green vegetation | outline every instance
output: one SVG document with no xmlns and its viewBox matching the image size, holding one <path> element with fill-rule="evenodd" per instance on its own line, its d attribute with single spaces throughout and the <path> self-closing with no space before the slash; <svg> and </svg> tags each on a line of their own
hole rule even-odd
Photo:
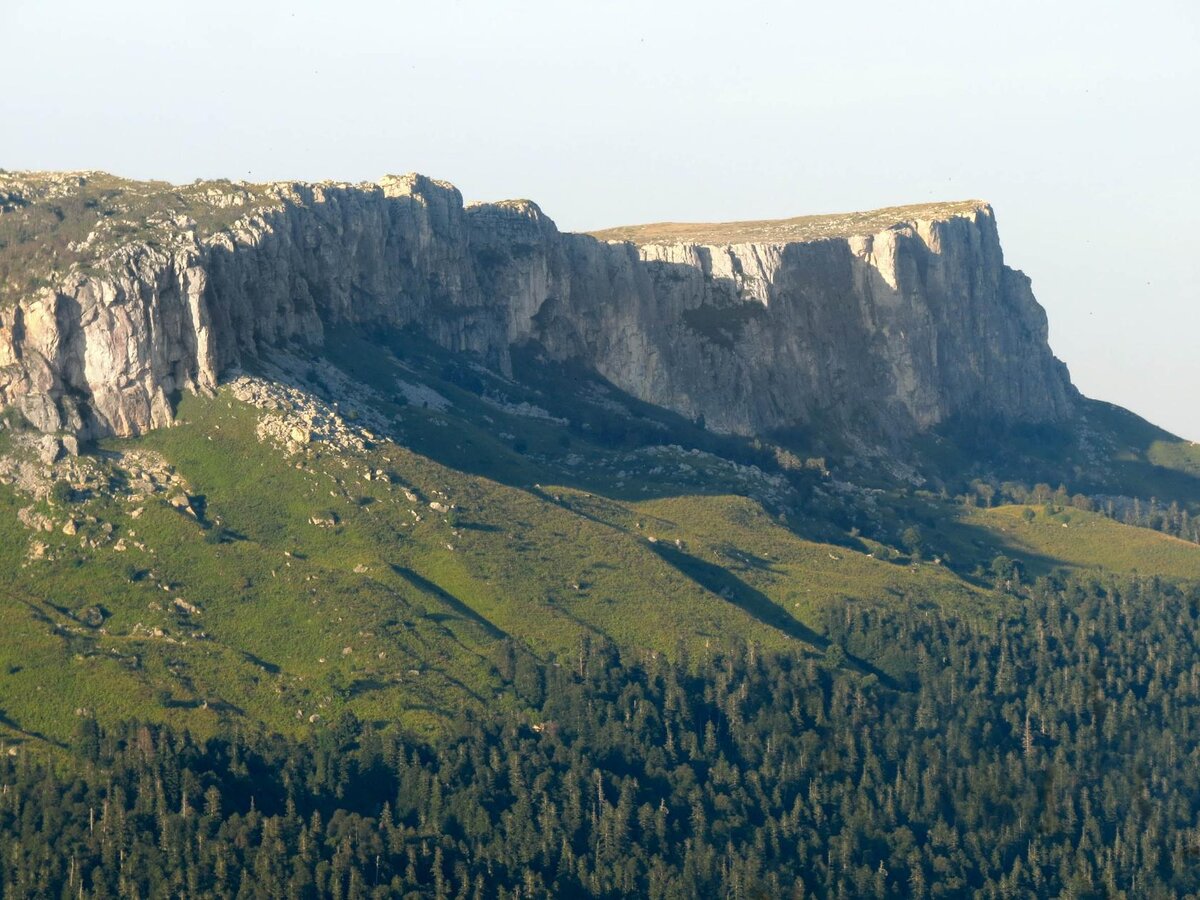
<svg viewBox="0 0 1200 900">
<path fill-rule="evenodd" d="M 93 268 L 103 265 L 106 256 L 122 245 L 138 242 L 153 243 L 171 232 L 164 226 L 182 216 L 193 220 L 199 237 L 227 227 L 250 212 L 280 202 L 268 185 L 251 185 L 226 181 L 199 181 L 187 185 L 134 181 L 99 172 L 59 173 L 0 173 L 0 305 L 6 305 L 42 287 L 74 266 Z"/>
<path fill-rule="evenodd" d="M 398 724 L 414 735 L 441 736 L 469 709 L 520 712 L 526 702 L 503 683 L 496 655 L 503 646 L 525 666 L 574 659 L 583 640 L 610 642 L 626 653 L 698 659 L 746 641 L 773 652 L 823 657 L 830 650 L 826 611 L 907 606 L 952 612 L 983 627 L 1019 602 L 1020 586 L 1041 575 L 1078 571 L 1149 574 L 1200 581 L 1200 546 L 1073 506 L 1064 490 L 975 487 L 961 498 L 896 485 L 862 490 L 836 481 L 824 459 L 802 457 L 783 446 L 722 436 L 618 394 L 589 376 L 523 361 L 521 385 L 460 362 L 405 334 L 386 349 L 347 332 L 332 335 L 328 356 L 374 395 L 343 400 L 344 418 L 353 423 L 367 407 L 390 424 L 359 449 L 339 449 L 320 440 L 290 451 L 257 434 L 267 412 L 236 400 L 227 388 L 214 398 L 184 397 L 178 426 L 103 447 L 111 492 L 80 490 L 60 479 L 41 503 L 0 485 L 0 560 L 11 575 L 0 608 L 0 704 L 11 732 L 41 746 L 67 742 L 82 711 L 106 725 L 132 717 L 210 736 L 254 723 L 295 736 L 350 711 L 364 721 Z M 172 505 L 174 488 L 139 500 L 129 485 L 131 461 L 147 454 L 159 456 L 188 487 L 188 510 Z M 308 389 L 321 393 L 343 376 L 317 360 L 299 365 Z M 51 532 L 32 532 L 17 516 L 25 506 L 52 523 Z M 988 502 L 1023 491 L 1027 504 L 986 508 Z M 869 664 L 853 655 L 847 663 L 866 673 Z"/>
<path fill-rule="evenodd" d="M 1127 410 L 1100 401 L 1078 398 L 1075 418 L 1058 425 L 1025 425 L 976 420 L 962 420 L 946 423 L 936 432 L 917 439 L 913 454 L 919 471 L 934 483 L 942 483 L 955 492 L 962 492 L 971 478 L 988 484 L 996 494 L 1015 502 L 1045 502 L 1045 498 L 1032 496 L 1037 482 L 1050 486 L 1050 494 L 1058 494 L 1057 485 L 1069 495 L 1100 496 L 1120 495 L 1147 503 L 1155 497 L 1165 505 L 1173 501 L 1190 508 L 1200 504 L 1200 448 L 1155 426 Z"/>
<path fill-rule="evenodd" d="M 210 741 L 134 723 L 109 728 L 82 716 L 71 739 L 71 756 L 55 765 L 0 756 L 0 892 L 7 897 L 57 896 L 322 897 L 871 897 L 1046 896 L 1160 898 L 1192 896 L 1200 889 L 1195 812 L 1200 799 L 1200 697 L 1195 689 L 1200 649 L 1200 595 L 1146 579 L 1041 580 L 996 628 L 916 607 L 828 610 L 826 629 L 832 642 L 823 659 L 747 645 L 684 662 L 620 651 L 608 642 L 583 643 L 563 665 L 542 665 L 502 652 L 496 657 L 500 682 L 522 699 L 523 710 L 466 712 L 443 739 L 431 745 L 348 715 L 290 740 L 242 728 Z M 841 666 L 852 655 L 868 660 L 879 674 L 864 675 Z"/>
<path fill-rule="evenodd" d="M 997 548 L 1024 560 L 1032 573 L 1045 574 L 1057 567 L 1149 574 L 1170 578 L 1200 581 L 1200 555 L 1196 544 L 1149 530 L 1120 524 L 1097 513 L 1071 508 L 1052 508 L 1021 506 L 1007 506 L 986 510 L 971 510 L 964 518 L 967 523 L 977 524 L 998 538 Z"/>
<path fill-rule="evenodd" d="M 702 305 L 693 309 L 685 310 L 682 317 L 684 324 L 717 345 L 732 348 L 746 326 L 750 323 L 764 316 L 764 308 L 759 304 L 751 302 L 743 302 L 735 305 L 727 306 Z"/>
<path fill-rule="evenodd" d="M 746 441 L 639 403 L 589 375 L 518 353 L 514 381 L 399 333 L 381 339 L 331 332 L 325 359 L 289 359 L 299 391 L 183 396 L 177 426 L 91 449 L 97 479 L 80 483 L 55 470 L 35 498 L 19 484 L 0 484 L 0 564 L 9 577 L 0 598 L 0 891 L 5 896 L 613 896 L 1174 895 L 1195 890 L 1194 657 L 1200 633 L 1200 555 L 1191 493 L 1196 457 L 1179 441 L 1102 407 L 1087 407 L 1092 441 L 1030 431 L 973 458 L 982 434 L 936 435 L 911 478 L 896 477 L 814 433 Z M 20 454 L 25 439 L 15 421 L 0 433 L 5 453 Z M 338 402 L 336 422 L 318 422 L 318 404 Z"/>
<path fill-rule="evenodd" d="M 1098 401 L 1086 401 L 1083 422 L 1098 435 L 1104 453 L 1111 461 L 1112 473 L 1109 480 L 1123 485 L 1122 493 L 1145 499 L 1153 497 L 1191 503 L 1200 502 L 1200 449 L 1191 442 L 1182 440 L 1119 407 Z"/>
</svg>

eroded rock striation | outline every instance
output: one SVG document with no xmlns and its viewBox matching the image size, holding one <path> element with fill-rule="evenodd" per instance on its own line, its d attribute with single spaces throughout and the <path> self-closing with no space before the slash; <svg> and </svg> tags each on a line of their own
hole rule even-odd
<svg viewBox="0 0 1200 900">
<path fill-rule="evenodd" d="M 899 208 L 864 214 L 757 223 L 643 226 L 589 235 L 562 233 L 535 204 L 523 200 L 465 206 L 454 186 L 415 174 L 368 184 L 277 184 L 254 187 L 252 204 L 209 189 L 194 202 L 241 208 L 228 223 L 199 228 L 193 218 L 168 210 L 132 239 L 107 243 L 94 232 L 71 247 L 43 282 L 0 307 L 0 404 L 17 406 L 38 429 L 87 437 L 135 434 L 170 423 L 179 391 L 211 391 L 224 373 L 278 347 L 321 344 L 329 327 L 415 328 L 450 351 L 470 354 L 508 373 L 513 346 L 534 342 L 550 359 L 578 361 L 640 399 L 704 420 L 712 429 L 749 434 L 818 423 L 871 435 L 911 433 L 962 415 L 1019 421 L 1057 421 L 1069 414 L 1075 394 L 1065 368 L 1047 347 L 1047 320 L 1024 275 L 1005 265 L 991 207 L 975 202 Z M 21 182 L 0 178 L 0 217 L 22 214 Z"/>
</svg>

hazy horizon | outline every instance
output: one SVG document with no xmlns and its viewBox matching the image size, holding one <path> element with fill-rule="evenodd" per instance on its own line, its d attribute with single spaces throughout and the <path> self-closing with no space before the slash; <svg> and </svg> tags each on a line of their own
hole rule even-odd
<svg viewBox="0 0 1200 900">
<path fill-rule="evenodd" d="M 0 166 L 11 169 L 104 169 L 123 176 L 186 182 L 197 177 L 371 181 L 387 173 L 417 171 L 455 183 L 468 200 L 530 197 L 565 230 L 583 231 L 645 222 L 768 219 L 978 197 L 994 205 L 1008 264 L 1026 272 L 1050 318 L 1050 343 L 1084 394 L 1118 403 L 1183 436 L 1200 439 L 1200 410 L 1189 395 L 1200 369 L 1191 336 L 1200 324 L 1196 255 L 1187 249 L 1200 206 L 1200 129 L 1190 111 L 1200 107 L 1200 14 L 1189 4 L 1013 3 L 999 11 L 918 2 L 902 8 L 871 2 L 842 10 L 763 2 L 734 9 L 709 2 L 647 6 L 624 2 L 580 9 L 545 3 L 344 4 L 209 4 L 200 18 L 181 8 L 122 2 L 105 5 L 16 1 L 8 11 L 1 72 L 14 87 L 0 96 Z"/>
</svg>

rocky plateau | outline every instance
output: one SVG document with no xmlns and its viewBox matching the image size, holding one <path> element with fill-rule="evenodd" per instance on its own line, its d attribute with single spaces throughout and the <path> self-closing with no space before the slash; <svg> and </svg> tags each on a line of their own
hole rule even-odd
<svg viewBox="0 0 1200 900">
<path fill-rule="evenodd" d="M 180 391 L 206 392 L 279 350 L 320 347 L 329 328 L 350 326 L 376 332 L 409 330 L 506 375 L 512 372 L 513 348 L 530 344 L 546 359 L 583 365 L 631 396 L 675 411 L 720 432 L 758 435 L 803 426 L 835 427 L 868 438 L 904 436 L 959 417 L 984 416 L 1007 421 L 1054 422 L 1070 415 L 1076 395 L 1065 367 L 1048 348 L 1046 317 L 1023 274 L 1005 265 L 993 211 L 982 202 L 929 205 L 777 222 L 644 226 L 586 235 L 561 232 L 533 202 L 518 201 L 465 205 L 455 187 L 417 174 L 366 183 L 234 185 L 191 192 L 188 211 L 224 210 L 228 221 L 205 226 L 174 208 L 137 220 L 128 232 L 99 226 L 60 255 L 38 283 L 0 306 L 0 405 L 16 407 L 38 431 L 57 436 L 69 453 L 77 440 L 133 435 L 171 424 Z M 95 173 L 51 177 L 0 173 L 0 223 L 85 188 Z M 141 195 L 175 197 L 170 186 L 149 186 Z M 290 426 L 281 443 L 303 444 Z"/>
</svg>

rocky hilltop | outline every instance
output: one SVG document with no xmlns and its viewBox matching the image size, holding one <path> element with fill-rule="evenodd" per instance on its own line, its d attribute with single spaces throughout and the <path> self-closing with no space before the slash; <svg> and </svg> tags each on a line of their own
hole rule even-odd
<svg viewBox="0 0 1200 900">
<path fill-rule="evenodd" d="M 225 373 L 276 347 L 321 344 L 328 327 L 413 328 L 452 352 L 473 354 L 484 364 L 508 373 L 512 347 L 532 342 L 550 359 L 582 363 L 633 396 L 697 419 L 718 430 L 749 434 L 819 423 L 877 436 L 907 434 L 963 415 L 1038 422 L 1065 418 L 1075 395 L 1065 368 L 1048 348 L 1046 318 L 1023 274 L 1005 265 L 991 207 L 979 202 L 902 207 L 861 214 L 733 224 L 640 226 L 587 235 L 563 233 L 528 200 L 465 206 L 454 186 L 418 175 L 390 176 L 372 184 L 210 182 L 181 187 L 125 181 L 98 173 L 8 173 L 0 178 L 0 404 L 17 406 L 37 429 L 87 438 L 135 434 L 170 423 L 179 391 L 210 391 Z"/>
</svg>

